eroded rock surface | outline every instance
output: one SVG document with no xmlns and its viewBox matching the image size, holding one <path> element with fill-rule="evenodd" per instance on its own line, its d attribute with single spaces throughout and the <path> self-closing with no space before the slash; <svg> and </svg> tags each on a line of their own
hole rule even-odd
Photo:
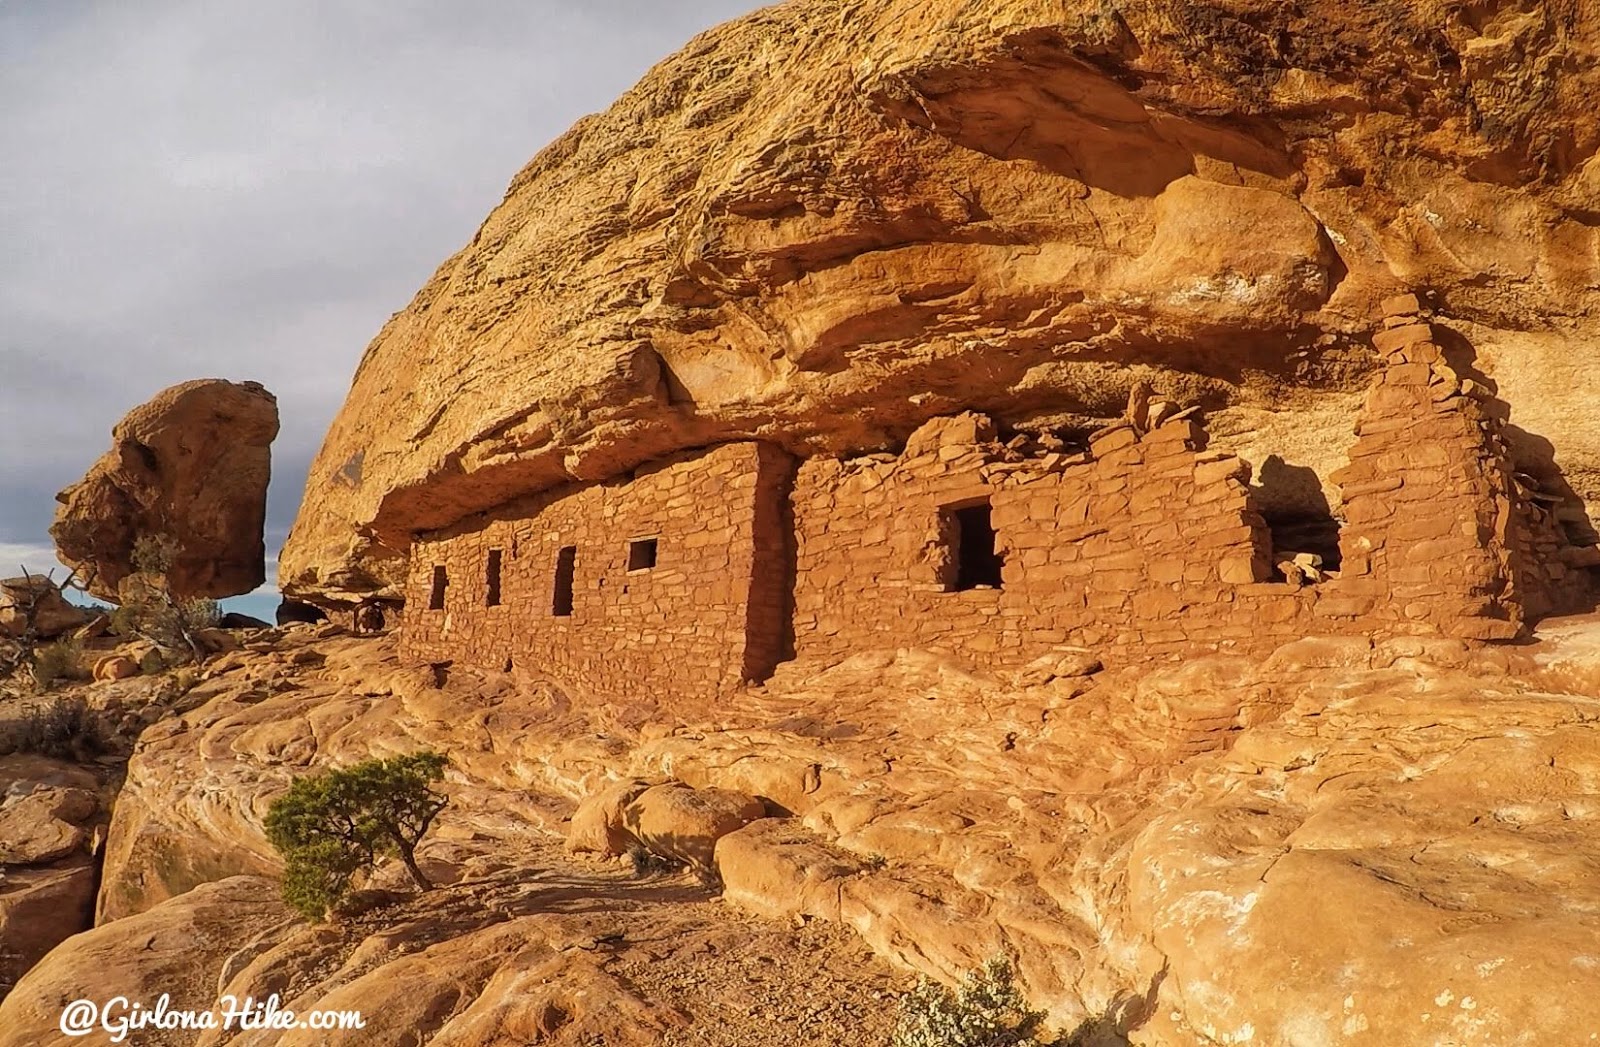
<svg viewBox="0 0 1600 1047">
<path fill-rule="evenodd" d="M 258 383 L 207 379 L 172 386 L 130 412 L 113 428 L 113 448 L 93 464 L 83 479 L 58 494 L 59 505 L 51 532 L 60 558 L 89 582 L 89 591 L 103 598 L 117 600 L 119 582 L 134 572 L 133 547 L 142 536 L 166 536 L 176 542 L 176 556 L 165 576 L 173 594 L 183 597 L 223 597 L 251 592 L 265 581 L 264 516 L 270 472 L 270 446 L 279 429 L 276 399 Z"/>
<path fill-rule="evenodd" d="M 87 611 L 70 603 L 48 576 L 33 574 L 0 580 L 0 636 L 20 637 L 29 631 L 30 625 L 35 636 L 40 639 L 55 638 L 88 622 L 91 616 Z"/>
<path fill-rule="evenodd" d="M 791 662 L 765 687 L 695 706 L 573 700 L 539 675 L 402 666 L 389 639 L 341 637 L 336 626 L 287 628 L 215 660 L 185 711 L 146 731 L 115 813 L 97 935 L 199 904 L 196 885 L 277 868 L 260 826 L 271 799 L 297 772 L 430 746 L 449 753 L 451 804 L 419 858 L 442 892 L 411 900 L 399 867 L 383 870 L 354 929 L 285 925 L 225 972 L 234 988 L 290 992 L 300 1006 L 362 1006 L 444 1043 L 502 1042 L 559 1024 L 549 1043 L 605 1032 L 603 1013 L 629 1014 L 634 1043 L 707 1043 L 749 989 L 700 985 L 734 931 L 712 918 L 704 966 L 644 987 L 611 935 L 669 941 L 707 890 L 686 877 L 639 881 L 614 858 L 565 859 L 560 840 L 606 855 L 638 841 L 666 855 L 687 838 L 709 842 L 727 902 L 762 919 L 846 930 L 893 966 L 951 980 L 995 953 L 1011 954 L 1031 996 L 1057 1026 L 1146 1047 L 1252 1042 L 1398 1045 L 1558 1043 L 1573 1030 L 1600 1030 L 1600 976 L 1586 960 L 1600 927 L 1599 621 L 1577 618 L 1548 623 L 1532 647 L 1472 649 L 1456 640 L 1307 637 L 1263 659 L 1215 655 L 1164 668 L 1104 671 L 1082 650 L 1004 680 L 916 650 L 868 652 L 832 666 Z M 637 805 L 652 792 L 687 799 L 708 830 L 644 832 Z M 71 992 L 71 951 L 86 935 L 66 943 L 17 989 L 34 1001 Z M 0 1028 L 33 1028 L 25 1003 L 0 1006 Z M 625 909 L 622 925 L 593 907 Z"/>
<path fill-rule="evenodd" d="M 1582 530 L 1600 492 L 1600 430 L 1590 403 L 1600 128 L 1594 109 L 1596 19 L 1589 6 L 1355 2 L 1284 4 L 986 0 L 795 0 L 718 27 L 661 64 L 603 114 L 582 121 L 516 175 L 501 206 L 372 342 L 316 462 L 281 566 L 289 591 L 330 602 L 393 589 L 410 536 L 561 480 L 606 478 L 677 449 L 754 436 L 803 454 L 892 448 L 927 418 L 975 407 L 1013 427 L 1082 430 L 1118 415 L 1134 382 L 1147 381 L 1163 399 L 1207 406 L 1216 446 L 1248 458 L 1268 509 L 1317 508 L 1342 457 L 1363 381 L 1376 362 L 1364 329 L 1381 296 L 1420 289 L 1509 404 L 1518 466 L 1568 496 L 1567 521 Z"/>
<path fill-rule="evenodd" d="M 7 993 L 20 976 L 62 941 L 92 926 L 98 872 L 94 853 L 108 817 L 101 799 L 102 775 L 62 761 L 24 753 L 0 757 L 0 999 Z"/>
</svg>

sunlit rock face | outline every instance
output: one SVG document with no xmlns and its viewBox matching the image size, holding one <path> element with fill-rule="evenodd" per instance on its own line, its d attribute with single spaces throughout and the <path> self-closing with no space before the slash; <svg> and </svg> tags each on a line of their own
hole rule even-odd
<svg viewBox="0 0 1600 1047">
<path fill-rule="evenodd" d="M 119 583 L 137 570 L 135 548 L 142 537 L 170 539 L 173 560 L 165 572 L 169 589 L 179 597 L 224 597 L 251 592 L 265 581 L 264 519 L 270 471 L 270 447 L 280 428 L 275 397 L 258 383 L 203 379 L 172 386 L 129 412 L 114 428 L 112 446 L 77 483 L 57 494 L 58 507 L 51 531 L 60 560 L 72 566 L 92 594 L 117 600 Z"/>
<path fill-rule="evenodd" d="M 1010 673 L 978 671 L 930 650 L 878 649 L 826 668 L 790 662 L 763 688 L 666 703 L 644 688 L 616 697 L 569 691 L 525 668 L 509 673 L 405 665 L 391 637 L 352 637 L 332 625 L 283 629 L 214 660 L 175 714 L 146 727 L 113 810 L 100 879 L 98 927 L 59 944 L 0 1002 L 0 1047 L 56 1043 L 63 999 L 174 996 L 174 1007 L 281 992 L 287 1008 L 361 1009 L 390 1042 L 439 1027 L 430 1044 L 527 1043 L 550 995 L 572 1020 L 535 1043 L 750 1044 L 718 1029 L 757 1020 L 799 1042 L 854 1043 L 864 1024 L 893 1017 L 892 996 L 880 994 L 857 1015 L 817 1017 L 810 987 L 855 983 L 881 961 L 951 981 L 998 952 L 1012 956 L 1023 988 L 1056 1028 L 1143 1047 L 1219 1044 L 1501 1045 L 1561 1043 L 1600 1024 L 1600 972 L 1592 961 L 1600 917 L 1600 755 L 1593 724 L 1600 685 L 1600 619 L 1548 621 L 1532 644 L 1483 648 L 1444 638 L 1304 637 L 1260 658 L 1209 654 L 1118 671 L 1080 653 Z M 418 855 L 439 890 L 413 894 L 397 861 L 367 884 L 381 910 L 311 926 L 276 902 L 278 861 L 262 830 L 271 803 L 297 774 L 427 748 L 450 754 L 449 803 Z M 33 828 L 30 858 L 47 858 L 72 838 L 61 789 L 6 808 Z M 749 955 L 782 998 L 804 1000 L 807 1025 L 747 1003 L 751 985 L 730 983 L 728 966 Z M 639 876 L 616 857 L 637 847 L 685 861 L 724 885 L 718 902 L 690 873 Z M 792 956 L 803 925 L 825 979 L 762 958 Z M 677 1018 L 674 992 L 703 983 L 707 993 Z M 677 975 L 652 981 L 665 952 Z"/>
<path fill-rule="evenodd" d="M 1599 181 L 1593 12 L 1575 5 L 1312 3 L 1029 2 L 1024 0 L 868 0 L 784 3 L 710 31 L 655 69 L 603 114 L 583 120 L 515 176 L 501 206 L 372 342 L 312 470 L 303 507 L 281 561 L 288 591 L 329 600 L 394 589 L 411 536 L 559 481 L 610 477 L 670 451 L 754 435 L 806 455 L 892 448 L 928 417 L 978 408 L 1010 428 L 1086 429 L 1118 413 L 1133 382 L 1208 408 L 1215 443 L 1252 461 L 1263 501 L 1289 512 L 1329 496 L 1373 355 L 1367 329 L 1381 296 L 1416 289 L 1507 401 L 1520 467 L 1571 494 L 1564 513 L 1579 531 L 1600 494 L 1600 424 L 1590 406 Z"/>
</svg>

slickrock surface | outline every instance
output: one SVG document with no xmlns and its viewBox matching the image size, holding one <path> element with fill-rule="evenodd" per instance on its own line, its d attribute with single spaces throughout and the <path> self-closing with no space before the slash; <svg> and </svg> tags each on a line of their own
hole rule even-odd
<svg viewBox="0 0 1600 1047">
<path fill-rule="evenodd" d="M 777 1006 L 769 989 L 811 963 L 845 981 L 820 999 L 847 1001 L 814 1028 L 795 1004 L 773 1034 L 801 1043 L 880 1043 L 891 1003 L 849 1025 L 887 983 L 844 942 L 858 940 L 896 967 L 952 978 L 1000 950 L 1013 954 L 1031 995 L 1060 1029 L 1138 1045 L 1341 1043 L 1384 1047 L 1579 1043 L 1600 1030 L 1600 970 L 1591 962 L 1600 916 L 1600 618 L 1552 620 L 1531 647 L 1469 650 L 1461 641 L 1313 636 L 1260 659 L 1215 655 L 1160 670 L 1102 671 L 1084 654 L 1002 679 L 914 650 L 869 652 L 828 668 L 791 662 L 764 688 L 694 707 L 599 702 L 532 676 L 401 666 L 389 638 L 343 638 L 335 627 L 284 629 L 218 659 L 186 700 L 195 706 L 149 728 L 131 762 L 107 847 L 100 929 L 61 945 L 0 1008 L 0 1045 L 48 1042 L 45 1001 L 76 995 L 97 950 L 167 921 L 196 921 L 211 891 L 246 891 L 269 927 L 270 886 L 226 877 L 274 871 L 259 825 L 273 794 L 306 768 L 433 746 L 450 753 L 451 807 L 421 861 L 447 889 L 367 911 L 350 926 L 278 929 L 234 961 L 200 957 L 205 985 L 283 989 L 305 1006 L 357 1006 L 424 1029 L 420 1043 L 540 1042 L 532 1029 L 561 1026 L 547 1043 L 578 1043 L 624 1013 L 638 1043 L 768 1043 L 697 1037 Z M 688 876 L 637 880 L 612 858 L 561 857 L 559 839 L 613 854 L 652 832 L 630 811 L 653 782 L 716 792 L 682 809 L 742 811 L 668 836 L 706 834 L 725 893 L 717 904 Z M 778 971 L 758 980 L 749 942 L 770 941 Z M 737 955 L 742 990 L 700 984 Z M 155 976 L 123 941 L 129 984 Z M 766 817 L 746 823 L 739 796 L 760 797 Z M 402 888 L 402 873 L 388 869 L 374 887 Z M 678 946 L 709 940 L 700 964 Z"/>
<path fill-rule="evenodd" d="M 82 480 L 57 494 L 58 507 L 51 531 L 60 559 L 91 580 L 89 591 L 102 598 L 117 599 L 119 582 L 133 571 L 133 545 L 143 535 L 165 535 L 177 540 L 179 553 L 166 578 L 174 594 L 184 597 L 222 597 L 251 592 L 265 581 L 264 521 L 266 492 L 270 477 L 270 446 L 280 428 L 275 397 L 258 383 L 206 379 L 172 386 L 128 413 L 112 430 L 113 447 L 92 465 Z"/>
<path fill-rule="evenodd" d="M 28 754 L 0 756 L 0 999 L 19 977 L 59 943 L 91 926 L 97 885 L 94 851 L 108 819 L 102 797 L 104 775 L 67 762 Z M 0 717 L 0 743 L 4 743 L 7 726 Z"/>
<path fill-rule="evenodd" d="M 1117 416 L 1136 380 L 1172 401 L 1206 405 L 1218 447 L 1249 459 L 1270 504 L 1311 507 L 1342 457 L 1360 389 L 1376 361 L 1364 329 L 1382 296 L 1423 289 L 1509 405 L 1517 467 L 1594 505 L 1600 496 L 1600 426 L 1592 409 L 1593 268 L 1600 198 L 1593 5 L 1312 0 L 1303 4 L 976 0 L 794 0 L 717 28 L 661 64 L 603 114 L 583 120 L 516 175 L 501 206 L 371 343 L 317 460 L 281 566 L 290 591 L 333 601 L 395 587 L 410 536 L 562 480 L 606 478 L 674 450 L 755 435 L 802 454 L 891 448 L 927 418 L 974 407 L 1010 426 L 1082 429 Z"/>
<path fill-rule="evenodd" d="M 276 992 L 282 1009 L 359 1010 L 366 1024 L 360 1031 L 172 1031 L 141 1034 L 135 1042 L 150 1045 L 387 1045 L 400 1043 L 492 1047 L 672 1044 L 684 1047 L 775 1047 L 793 1043 L 884 1042 L 892 1016 L 891 997 L 906 984 L 845 930 L 818 922 L 796 928 L 743 915 L 712 899 L 707 891 L 683 875 L 639 878 L 618 868 L 585 868 L 548 849 L 469 865 L 461 879 L 422 898 L 404 896 L 341 922 L 310 927 L 281 907 L 273 881 L 247 876 L 229 877 L 77 937 L 21 983 L 7 1002 L 0 1044 L 32 1047 L 83 1042 L 57 1032 L 60 998 L 101 1000 L 117 994 L 151 1002 L 166 991 L 174 1008 L 204 1010 L 226 995 L 263 1001 Z M 837 1041 L 837 1029 L 861 1040 Z"/>
</svg>

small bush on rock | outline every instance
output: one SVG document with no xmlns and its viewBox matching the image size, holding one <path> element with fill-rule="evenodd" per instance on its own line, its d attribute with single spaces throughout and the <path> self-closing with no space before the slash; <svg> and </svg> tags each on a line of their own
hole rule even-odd
<svg viewBox="0 0 1600 1047">
<path fill-rule="evenodd" d="M 87 759 L 108 750 L 110 740 L 103 725 L 82 699 L 72 698 L 58 700 L 36 707 L 12 726 L 7 737 L 0 737 L 0 753 L 28 753 L 60 759 Z"/>
<path fill-rule="evenodd" d="M 35 683 L 40 691 L 46 691 L 59 681 L 83 676 L 82 649 L 69 641 L 60 640 L 37 648 L 34 653 L 32 672 Z"/>
<path fill-rule="evenodd" d="M 191 658 L 198 663 L 204 660 L 204 648 L 197 638 L 200 631 L 217 626 L 221 617 L 220 608 L 214 600 L 204 598 L 179 600 L 170 589 L 166 575 L 181 549 L 175 539 L 164 535 L 143 535 L 135 542 L 132 560 L 137 571 L 122 580 L 118 587 L 120 606 L 110 615 L 110 628 L 119 636 L 147 640 L 171 658 Z M 161 667 L 142 666 L 144 672 L 159 671 Z M 164 664 L 172 659 L 162 658 Z"/>
<path fill-rule="evenodd" d="M 997 957 L 967 975 L 954 991 L 926 977 L 900 1001 L 900 1015 L 891 1040 L 891 1047 L 1022 1047 L 1044 1043 L 1038 1038 L 1045 1013 L 1031 1010 L 1015 983 L 1012 967 L 1006 959 Z"/>
<path fill-rule="evenodd" d="M 310 919 L 320 920 L 347 895 L 355 875 L 374 866 L 380 857 L 398 854 L 415 884 L 424 891 L 433 888 L 416 863 L 415 848 L 448 800 L 429 786 L 442 778 L 446 757 L 438 752 L 425 751 L 401 757 L 369 760 L 341 770 L 331 770 L 295 780 L 289 791 L 272 804 L 265 823 L 267 837 L 286 861 L 281 890 L 285 901 Z"/>
</svg>

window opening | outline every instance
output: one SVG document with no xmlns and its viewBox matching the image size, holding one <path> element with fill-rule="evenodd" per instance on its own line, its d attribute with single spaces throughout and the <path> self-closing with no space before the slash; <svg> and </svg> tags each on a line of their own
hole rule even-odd
<svg viewBox="0 0 1600 1047">
<path fill-rule="evenodd" d="M 629 571 L 649 570 L 656 566 L 658 551 L 658 538 L 653 538 L 631 540 L 629 544 L 627 567 Z"/>
<path fill-rule="evenodd" d="M 1273 580 L 1294 582 L 1301 584 L 1320 582 L 1326 573 L 1339 570 L 1340 564 L 1340 523 L 1331 513 L 1314 512 L 1267 512 L 1262 515 L 1269 530 L 1272 549 Z"/>
<path fill-rule="evenodd" d="M 964 591 L 982 588 L 1001 589 L 1002 581 L 1003 556 L 996 550 L 996 533 L 993 527 L 990 502 L 984 501 L 973 505 L 947 508 L 941 511 L 941 534 L 946 544 L 950 565 L 947 587 L 950 591 Z"/>
<path fill-rule="evenodd" d="M 562 617 L 571 615 L 573 610 L 576 546 L 565 546 L 560 549 L 557 558 L 552 611 L 552 615 Z"/>
<path fill-rule="evenodd" d="M 489 607 L 501 606 L 501 579 L 502 551 L 498 549 L 490 549 L 487 554 L 486 573 L 486 589 L 485 604 Z"/>
<path fill-rule="evenodd" d="M 436 565 L 433 567 L 429 605 L 429 610 L 443 610 L 445 605 L 445 595 L 448 584 L 447 568 L 443 565 Z"/>
</svg>

